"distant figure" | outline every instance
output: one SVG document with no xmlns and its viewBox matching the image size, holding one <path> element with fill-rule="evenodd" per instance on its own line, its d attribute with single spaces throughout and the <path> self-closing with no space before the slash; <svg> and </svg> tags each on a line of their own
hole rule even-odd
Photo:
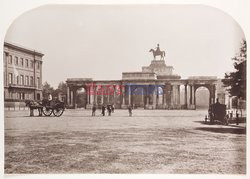
<svg viewBox="0 0 250 179">
<path fill-rule="evenodd" d="M 108 114 L 110 117 L 111 115 L 112 109 L 111 105 L 109 105 L 107 106 Z"/>
<path fill-rule="evenodd" d="M 205 115 L 205 123 L 206 123 L 208 119 L 207 115 Z"/>
<path fill-rule="evenodd" d="M 239 114 L 237 109 L 236 114 L 236 125 L 239 125 Z"/>
<path fill-rule="evenodd" d="M 48 101 L 52 101 L 52 96 L 50 92 L 48 95 Z"/>
<path fill-rule="evenodd" d="M 230 120 L 234 119 L 233 118 L 233 111 L 231 111 L 229 115 Z"/>
<path fill-rule="evenodd" d="M 48 104 L 51 105 L 52 97 L 51 93 L 48 93 L 48 99 L 47 97 L 48 101 Z"/>
<path fill-rule="evenodd" d="M 132 116 L 132 112 L 133 108 L 130 104 L 128 107 L 129 114 L 130 118 Z"/>
<path fill-rule="evenodd" d="M 113 104 L 111 105 L 112 113 L 114 113 L 114 109 L 115 109 Z"/>
<path fill-rule="evenodd" d="M 213 123 L 213 119 L 214 117 L 212 111 L 212 105 L 210 105 L 208 110 L 209 120 L 210 118 L 210 123 Z"/>
<path fill-rule="evenodd" d="M 102 104 L 102 115 L 105 116 L 105 109 L 106 109 L 104 104 L 103 106 Z"/>
<path fill-rule="evenodd" d="M 92 107 L 92 116 L 95 116 L 96 109 L 96 105 L 94 104 Z"/>
<path fill-rule="evenodd" d="M 216 98 L 216 103 L 214 104 L 220 104 L 219 100 L 220 99 Z"/>
<path fill-rule="evenodd" d="M 226 119 L 228 123 L 229 120 L 230 112 L 228 111 L 226 115 Z"/>
</svg>

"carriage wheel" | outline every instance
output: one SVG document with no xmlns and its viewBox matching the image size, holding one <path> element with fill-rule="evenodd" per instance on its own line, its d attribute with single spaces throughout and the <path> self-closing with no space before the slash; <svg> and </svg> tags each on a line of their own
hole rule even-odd
<svg viewBox="0 0 250 179">
<path fill-rule="evenodd" d="M 42 111 L 45 116 L 51 116 L 53 110 L 49 108 L 44 107 L 43 106 Z"/>
<path fill-rule="evenodd" d="M 53 112 L 54 116 L 60 117 L 63 113 L 64 112 L 64 108 L 57 108 L 53 109 Z"/>
</svg>

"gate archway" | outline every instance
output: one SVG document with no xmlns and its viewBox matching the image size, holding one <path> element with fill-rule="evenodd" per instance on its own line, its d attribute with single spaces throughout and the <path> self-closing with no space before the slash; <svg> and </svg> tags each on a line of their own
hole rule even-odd
<svg viewBox="0 0 250 179">
<path fill-rule="evenodd" d="M 87 93 L 85 88 L 83 87 L 79 88 L 76 90 L 76 107 L 81 108 L 85 108 L 86 110 L 87 100 Z"/>
<path fill-rule="evenodd" d="M 210 94 L 209 90 L 205 87 L 202 86 L 196 89 L 195 97 L 196 101 L 195 100 L 196 108 L 197 109 L 208 109 L 209 105 L 209 98 Z"/>
<path fill-rule="evenodd" d="M 141 107 L 139 108 L 144 108 L 146 104 L 147 96 L 146 97 L 146 92 L 145 88 L 142 87 L 142 86 L 138 86 L 134 88 L 131 92 L 131 104 L 136 108 Z"/>
<path fill-rule="evenodd" d="M 206 88 L 209 92 L 209 100 L 208 105 L 213 104 L 215 101 L 215 89 L 216 89 L 214 84 L 195 84 L 194 87 L 194 104 L 196 108 L 196 101 L 197 103 L 196 98 L 196 93 L 198 89 L 202 87 L 203 89 Z"/>
</svg>

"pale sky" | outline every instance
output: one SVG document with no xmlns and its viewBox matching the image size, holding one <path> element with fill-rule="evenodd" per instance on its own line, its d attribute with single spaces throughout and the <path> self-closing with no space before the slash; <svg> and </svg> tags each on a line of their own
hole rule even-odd
<svg viewBox="0 0 250 179">
<path fill-rule="evenodd" d="M 141 66 L 148 66 L 153 58 L 148 51 L 159 43 L 161 50 L 166 50 L 166 64 L 174 67 L 174 73 L 179 75 L 183 78 L 190 76 L 216 76 L 220 78 L 224 77 L 224 73 L 233 69 L 231 58 L 239 51 L 240 41 L 245 38 L 244 34 L 239 26 L 231 17 L 219 10 L 207 6 L 191 5 L 177 5 L 119 6 L 95 6 L 79 5 L 77 6 L 59 5 L 53 6 L 44 6 L 30 11 L 22 15 L 13 22 L 6 36 L 5 41 L 14 43 L 40 51 L 45 54 L 43 60 L 43 82 L 46 81 L 55 87 L 62 81 L 72 77 L 83 78 L 92 78 L 98 80 L 109 80 L 113 79 L 118 80 L 122 78 L 122 72 L 126 72 L 141 71 Z"/>
</svg>

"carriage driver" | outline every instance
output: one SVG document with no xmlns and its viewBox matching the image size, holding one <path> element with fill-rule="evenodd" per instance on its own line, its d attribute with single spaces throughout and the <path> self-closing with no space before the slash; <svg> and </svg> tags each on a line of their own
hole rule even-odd
<svg viewBox="0 0 250 179">
<path fill-rule="evenodd" d="M 51 93 L 48 93 L 48 101 L 49 105 L 51 105 L 52 97 Z"/>
<path fill-rule="evenodd" d="M 52 101 L 52 96 L 50 92 L 48 95 L 48 100 L 51 101 Z"/>
</svg>

